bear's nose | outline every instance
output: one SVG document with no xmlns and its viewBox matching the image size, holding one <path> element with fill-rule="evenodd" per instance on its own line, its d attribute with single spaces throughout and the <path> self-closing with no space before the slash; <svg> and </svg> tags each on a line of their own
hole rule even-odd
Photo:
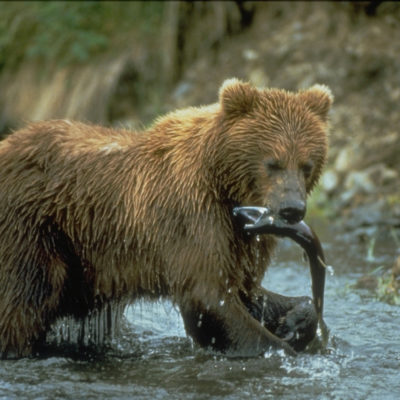
<svg viewBox="0 0 400 400">
<path fill-rule="evenodd" d="M 291 202 L 283 204 L 279 211 L 279 216 L 280 216 L 288 222 L 288 223 L 293 224 L 300 222 L 304 217 L 306 213 L 306 204 L 305 202 L 301 200 Z"/>
</svg>

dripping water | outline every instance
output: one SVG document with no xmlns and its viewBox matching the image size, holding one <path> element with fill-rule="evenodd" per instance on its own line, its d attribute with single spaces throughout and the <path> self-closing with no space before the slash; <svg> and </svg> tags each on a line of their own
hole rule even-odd
<svg viewBox="0 0 400 400">
<path fill-rule="evenodd" d="M 59 320 L 53 325 L 51 330 L 46 339 L 47 343 L 57 346 L 67 344 L 82 346 L 98 346 L 100 347 L 109 345 L 118 336 L 122 318 L 124 312 L 125 306 L 121 304 L 108 304 L 100 309 L 92 310 L 85 318 L 78 320 L 71 316 L 65 317 Z"/>
</svg>

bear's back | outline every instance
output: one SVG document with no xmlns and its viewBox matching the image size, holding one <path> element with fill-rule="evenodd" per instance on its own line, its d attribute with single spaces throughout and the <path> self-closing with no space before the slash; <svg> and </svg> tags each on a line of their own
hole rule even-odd
<svg viewBox="0 0 400 400">
<path fill-rule="evenodd" d="M 35 122 L 9 136 L 0 143 L 0 156 L 2 157 L 11 152 L 15 155 L 19 154 L 20 156 L 27 157 L 42 153 L 44 155 L 54 151 L 60 155 L 80 155 L 84 153 L 94 153 L 98 151 L 107 153 L 117 150 L 122 150 L 138 144 L 144 136 L 143 134 L 125 130 L 119 130 L 78 122 L 72 122 L 68 120 L 52 120 L 48 121 Z"/>
</svg>

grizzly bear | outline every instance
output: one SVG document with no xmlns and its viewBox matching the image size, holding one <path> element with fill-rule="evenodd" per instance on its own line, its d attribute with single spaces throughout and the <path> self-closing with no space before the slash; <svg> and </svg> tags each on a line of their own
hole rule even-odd
<svg viewBox="0 0 400 400">
<path fill-rule="evenodd" d="M 276 242 L 273 235 L 248 236 L 239 228 L 232 215 L 233 207 L 244 205 L 265 206 L 292 223 L 300 221 L 306 212 L 306 197 L 319 178 L 327 154 L 327 116 L 333 98 L 328 88 L 318 85 L 295 93 L 277 89 L 260 89 L 236 79 L 229 79 L 222 84 L 217 104 L 172 112 L 159 119 L 145 132 L 130 132 L 64 120 L 33 123 L 7 137 L 0 144 L 0 350 L 2 356 L 29 356 L 56 320 L 67 315 L 80 319 L 112 302 L 132 302 L 140 298 L 155 299 L 168 297 L 180 308 L 188 334 L 200 345 L 234 356 L 256 356 L 275 346 L 294 354 L 293 347 L 282 337 L 300 321 L 303 298 L 292 300 L 265 290 L 261 282 Z M 292 309 L 294 317 L 289 326 L 281 326 Z M 269 320 L 269 325 L 259 320 Z"/>
</svg>

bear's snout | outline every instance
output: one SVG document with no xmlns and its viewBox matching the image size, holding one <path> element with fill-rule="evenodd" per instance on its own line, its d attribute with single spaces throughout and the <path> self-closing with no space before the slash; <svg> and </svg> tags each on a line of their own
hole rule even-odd
<svg viewBox="0 0 400 400">
<path fill-rule="evenodd" d="M 292 224 L 300 222 L 304 217 L 306 213 L 306 202 L 302 200 L 298 199 L 294 199 L 290 201 L 285 201 L 281 206 L 278 212 L 279 216 L 286 220 L 288 223 Z"/>
</svg>

